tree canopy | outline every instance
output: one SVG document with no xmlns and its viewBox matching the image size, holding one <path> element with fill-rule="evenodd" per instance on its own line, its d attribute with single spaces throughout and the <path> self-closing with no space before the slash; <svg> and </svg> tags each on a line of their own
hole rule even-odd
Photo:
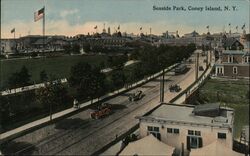
<svg viewBox="0 0 250 156">
<path fill-rule="evenodd" d="M 31 75 L 29 74 L 28 70 L 24 65 L 19 72 L 16 72 L 12 74 L 9 78 L 9 87 L 12 88 L 16 88 L 25 86 L 30 84 L 30 79 Z"/>
<path fill-rule="evenodd" d="M 70 85 L 77 88 L 78 93 L 77 98 L 80 99 L 87 99 L 101 96 L 105 91 L 105 87 L 104 83 L 105 79 L 105 75 L 104 74 L 100 72 L 100 68 L 95 67 L 91 67 L 88 63 L 80 62 L 71 68 L 71 75 L 69 79 L 69 81 Z"/>
</svg>

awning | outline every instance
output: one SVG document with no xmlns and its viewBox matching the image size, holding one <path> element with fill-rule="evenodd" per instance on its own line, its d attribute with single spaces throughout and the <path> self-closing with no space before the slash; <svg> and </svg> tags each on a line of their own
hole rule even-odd
<svg viewBox="0 0 250 156">
<path fill-rule="evenodd" d="M 152 155 L 170 156 L 173 154 L 174 148 L 174 147 L 167 145 L 164 143 L 160 141 L 151 134 L 139 140 L 129 143 L 123 150 L 119 155 L 139 155 L 137 156 L 144 155 Z"/>
<path fill-rule="evenodd" d="M 214 142 L 208 145 L 201 148 L 195 149 L 191 149 L 190 156 L 241 156 L 245 155 L 237 152 L 236 152 L 222 144 L 221 142 L 217 141 Z"/>
</svg>

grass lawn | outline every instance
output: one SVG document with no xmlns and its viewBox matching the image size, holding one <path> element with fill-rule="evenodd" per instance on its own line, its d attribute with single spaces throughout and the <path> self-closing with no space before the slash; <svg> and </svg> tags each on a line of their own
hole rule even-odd
<svg viewBox="0 0 250 156">
<path fill-rule="evenodd" d="M 0 78 L 1 82 L 0 85 L 0 89 L 4 88 L 6 87 L 8 83 L 8 79 L 11 74 L 15 72 L 20 71 L 21 68 L 24 64 L 28 69 L 31 76 L 32 74 L 31 81 L 34 82 L 34 80 L 37 84 L 40 80 L 40 73 L 43 69 L 44 70 L 46 71 L 47 75 L 53 79 L 57 79 L 67 77 L 69 76 L 71 67 L 77 63 L 80 62 L 87 62 L 93 65 L 97 65 L 101 63 L 102 61 L 106 62 L 107 58 L 107 56 L 101 56 L 97 55 L 99 56 L 65 56 L 49 58 L 32 59 L 18 60 L 1 61 L 0 66 Z"/>
<path fill-rule="evenodd" d="M 200 88 L 199 93 L 199 99 L 200 103 L 206 103 L 221 102 L 222 104 L 226 104 L 227 107 L 232 107 L 235 111 L 234 123 L 235 125 L 235 136 L 236 138 L 240 137 L 240 133 L 242 128 L 242 126 L 250 124 L 249 123 L 249 96 L 248 98 L 247 93 L 249 90 L 249 81 L 245 80 L 224 80 L 210 79 Z"/>
</svg>

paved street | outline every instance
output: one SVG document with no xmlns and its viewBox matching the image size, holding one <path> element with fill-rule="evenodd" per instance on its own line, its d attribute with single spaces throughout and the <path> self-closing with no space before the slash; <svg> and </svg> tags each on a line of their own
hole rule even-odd
<svg viewBox="0 0 250 156">
<path fill-rule="evenodd" d="M 138 123 L 138 120 L 134 117 L 142 115 L 159 104 L 159 78 L 143 85 L 137 89 L 142 90 L 145 95 L 142 99 L 136 102 L 129 102 L 128 95 L 136 90 L 136 89 L 109 100 L 108 103 L 112 104 L 113 112 L 112 114 L 102 119 L 94 120 L 89 118 L 89 114 L 93 110 L 89 109 L 85 110 L 68 118 L 62 120 L 58 122 L 39 129 L 33 132 L 18 138 L 10 142 L 2 152 L 6 151 L 18 154 L 24 153 L 27 154 L 43 154 L 50 155 L 63 154 L 61 155 L 70 154 L 76 154 L 89 155 L 106 145 L 109 142 L 125 132 Z M 189 86 L 195 79 L 194 68 L 194 64 L 188 64 L 190 70 L 184 74 L 175 76 L 171 76 L 166 72 L 165 95 L 165 102 L 167 102 L 177 95 L 179 93 L 170 93 L 168 89 L 169 85 L 179 83 L 182 89 L 182 90 Z M 205 70 L 205 66 L 203 62 L 204 57 L 200 57 L 200 60 Z M 203 72 L 200 70 L 199 75 Z"/>
</svg>

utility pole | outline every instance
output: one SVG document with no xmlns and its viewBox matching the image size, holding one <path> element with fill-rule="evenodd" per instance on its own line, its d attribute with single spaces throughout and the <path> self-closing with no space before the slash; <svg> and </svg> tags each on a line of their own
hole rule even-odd
<svg viewBox="0 0 250 156">
<path fill-rule="evenodd" d="M 207 50 L 206 53 L 206 68 L 208 68 L 208 59 L 209 51 L 211 50 Z"/>
<path fill-rule="evenodd" d="M 212 57 L 212 48 L 210 46 L 210 50 L 209 63 L 211 67 Z"/>
<path fill-rule="evenodd" d="M 195 80 L 198 80 L 198 76 L 199 62 L 199 54 L 197 51 L 196 55 L 196 59 L 195 70 Z"/>
<path fill-rule="evenodd" d="M 163 68 L 162 82 L 161 80 L 160 87 L 160 103 L 164 103 L 164 90 L 165 76 L 165 71 Z"/>
</svg>

